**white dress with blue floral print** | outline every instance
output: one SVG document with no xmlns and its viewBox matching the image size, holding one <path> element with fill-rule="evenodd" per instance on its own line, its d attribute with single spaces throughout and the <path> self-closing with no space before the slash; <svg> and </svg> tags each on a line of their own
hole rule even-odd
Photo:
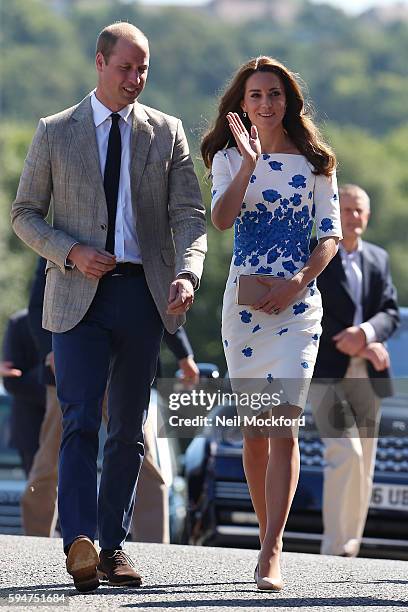
<svg viewBox="0 0 408 612">
<path fill-rule="evenodd" d="M 261 154 L 249 183 L 240 213 L 235 222 L 233 255 L 223 301 L 222 324 L 222 337 L 230 379 L 234 388 L 234 380 L 247 379 L 270 382 L 276 379 L 289 379 L 300 381 L 298 385 L 291 384 L 288 401 L 303 408 L 316 359 L 321 331 L 322 303 L 315 281 L 311 282 L 294 303 L 277 315 L 270 315 L 236 303 L 237 275 L 258 273 L 289 278 L 301 270 L 309 258 L 309 242 L 314 223 L 318 239 L 329 236 L 342 237 L 336 176 L 329 177 L 312 174 L 313 167 L 303 155 L 279 154 Z M 212 196 L 212 207 L 225 191 L 240 168 L 242 159 L 236 147 L 216 152 L 212 167 L 213 187 Z"/>
</svg>

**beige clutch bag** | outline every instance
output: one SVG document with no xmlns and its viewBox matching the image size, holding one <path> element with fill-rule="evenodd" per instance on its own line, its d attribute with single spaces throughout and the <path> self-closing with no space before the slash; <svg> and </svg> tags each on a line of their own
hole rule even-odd
<svg viewBox="0 0 408 612">
<path fill-rule="evenodd" d="M 258 282 L 258 278 L 271 279 L 271 275 L 265 274 L 251 274 L 247 275 L 239 275 L 237 279 L 237 284 L 236 303 L 239 305 L 246 305 L 250 306 L 256 303 L 268 290 L 266 286 Z"/>
</svg>

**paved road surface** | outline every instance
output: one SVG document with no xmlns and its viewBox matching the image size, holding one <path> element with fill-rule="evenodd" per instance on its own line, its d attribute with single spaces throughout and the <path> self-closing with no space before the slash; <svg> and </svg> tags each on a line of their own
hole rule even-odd
<svg viewBox="0 0 408 612">
<path fill-rule="evenodd" d="M 73 612 L 85 610 L 136 610 L 140 612 L 216 612 L 247 612 L 261 608 L 293 612 L 298 608 L 315 612 L 334 612 L 341 610 L 348 612 L 395 612 L 408 609 L 408 562 L 370 559 L 351 559 L 291 553 L 283 554 L 283 569 L 286 588 L 279 594 L 257 592 L 252 576 L 257 554 L 252 550 L 131 543 L 125 547 L 134 560 L 137 568 L 145 578 L 143 588 L 136 589 L 102 586 L 92 594 L 84 595 L 77 593 L 65 568 L 61 540 L 18 536 L 0 536 L 0 610 L 40 612 L 69 610 Z M 47 599 L 65 599 L 65 604 L 35 604 L 35 600 Z M 25 604 L 10 604 L 10 598 L 26 600 Z"/>
</svg>

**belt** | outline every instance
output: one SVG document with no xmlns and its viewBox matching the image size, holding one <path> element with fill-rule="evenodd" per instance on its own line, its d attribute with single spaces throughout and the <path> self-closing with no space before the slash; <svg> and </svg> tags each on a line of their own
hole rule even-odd
<svg viewBox="0 0 408 612">
<path fill-rule="evenodd" d="M 135 276 L 139 276 L 144 274 L 143 266 L 140 264 L 126 262 L 116 264 L 114 269 L 105 274 L 105 276 L 124 276 L 128 277 Z"/>
</svg>

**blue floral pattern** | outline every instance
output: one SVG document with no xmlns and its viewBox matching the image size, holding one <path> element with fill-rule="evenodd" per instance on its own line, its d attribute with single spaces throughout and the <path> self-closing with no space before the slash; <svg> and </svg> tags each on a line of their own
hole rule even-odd
<svg viewBox="0 0 408 612">
<path fill-rule="evenodd" d="M 327 218 L 323 218 L 321 221 L 321 223 L 319 229 L 322 231 L 326 232 L 330 230 L 333 230 L 333 224 L 331 219 Z"/>
<path fill-rule="evenodd" d="M 260 157 L 251 176 L 239 214 L 234 223 L 233 255 L 223 303 L 223 330 L 224 348 L 231 379 L 249 378 L 253 381 L 257 379 L 269 382 L 282 377 L 297 379 L 312 377 L 321 331 L 321 299 L 315 281 L 311 281 L 299 295 L 296 301 L 278 314 L 270 314 L 241 305 L 237 305 L 235 280 L 238 274 L 263 274 L 289 279 L 301 270 L 310 257 L 309 243 L 314 225 L 318 237 L 333 235 L 341 237 L 341 232 L 335 180 L 315 175 L 311 166 L 303 156 L 264 153 Z M 242 162 L 237 149 L 233 148 L 216 155 L 213 165 L 213 204 L 226 191 Z"/>
<path fill-rule="evenodd" d="M 306 188 L 306 177 L 300 174 L 298 174 L 293 176 L 291 181 L 287 184 L 294 187 L 295 188 Z"/>
<path fill-rule="evenodd" d="M 274 161 L 270 161 L 272 162 L 269 162 L 269 167 L 270 165 L 271 170 L 278 171 L 282 171 L 283 162 Z M 269 159 L 269 156 L 268 157 Z"/>
<path fill-rule="evenodd" d="M 309 306 L 309 305 L 303 302 L 299 302 L 301 303 L 295 304 L 292 306 L 294 314 L 294 315 L 298 315 L 304 313 Z"/>
<path fill-rule="evenodd" d="M 293 208 L 277 205 L 273 211 L 268 209 L 264 203 L 257 203 L 255 206 L 256 210 L 246 210 L 235 220 L 234 259 L 235 266 L 258 265 L 258 259 L 253 259 L 254 254 L 257 257 L 267 256 L 267 264 L 273 263 L 281 257 L 287 258 L 291 257 L 294 262 L 306 262 L 309 256 L 309 241 L 313 225 L 313 221 L 310 216 L 308 207 L 304 206 L 299 210 L 295 212 Z M 262 193 L 267 202 L 275 202 L 280 196 L 277 191 L 267 190 Z M 297 267 L 286 262 L 286 266 L 281 266 L 292 273 Z"/>
<path fill-rule="evenodd" d="M 263 191 L 262 194 L 264 198 L 267 202 L 273 203 L 277 201 L 282 196 L 276 190 L 272 189 L 270 189 Z"/>
<path fill-rule="evenodd" d="M 244 323 L 250 323 L 252 318 L 252 313 L 246 310 L 242 310 L 244 311 L 240 311 L 241 321 Z"/>
<path fill-rule="evenodd" d="M 295 193 L 290 199 L 290 203 L 291 201 L 294 206 L 298 206 L 301 204 L 302 200 L 302 195 L 297 193 Z"/>
<path fill-rule="evenodd" d="M 310 296 L 313 296 L 316 292 L 316 284 L 315 280 L 313 280 L 306 286 L 309 288 Z"/>
</svg>

